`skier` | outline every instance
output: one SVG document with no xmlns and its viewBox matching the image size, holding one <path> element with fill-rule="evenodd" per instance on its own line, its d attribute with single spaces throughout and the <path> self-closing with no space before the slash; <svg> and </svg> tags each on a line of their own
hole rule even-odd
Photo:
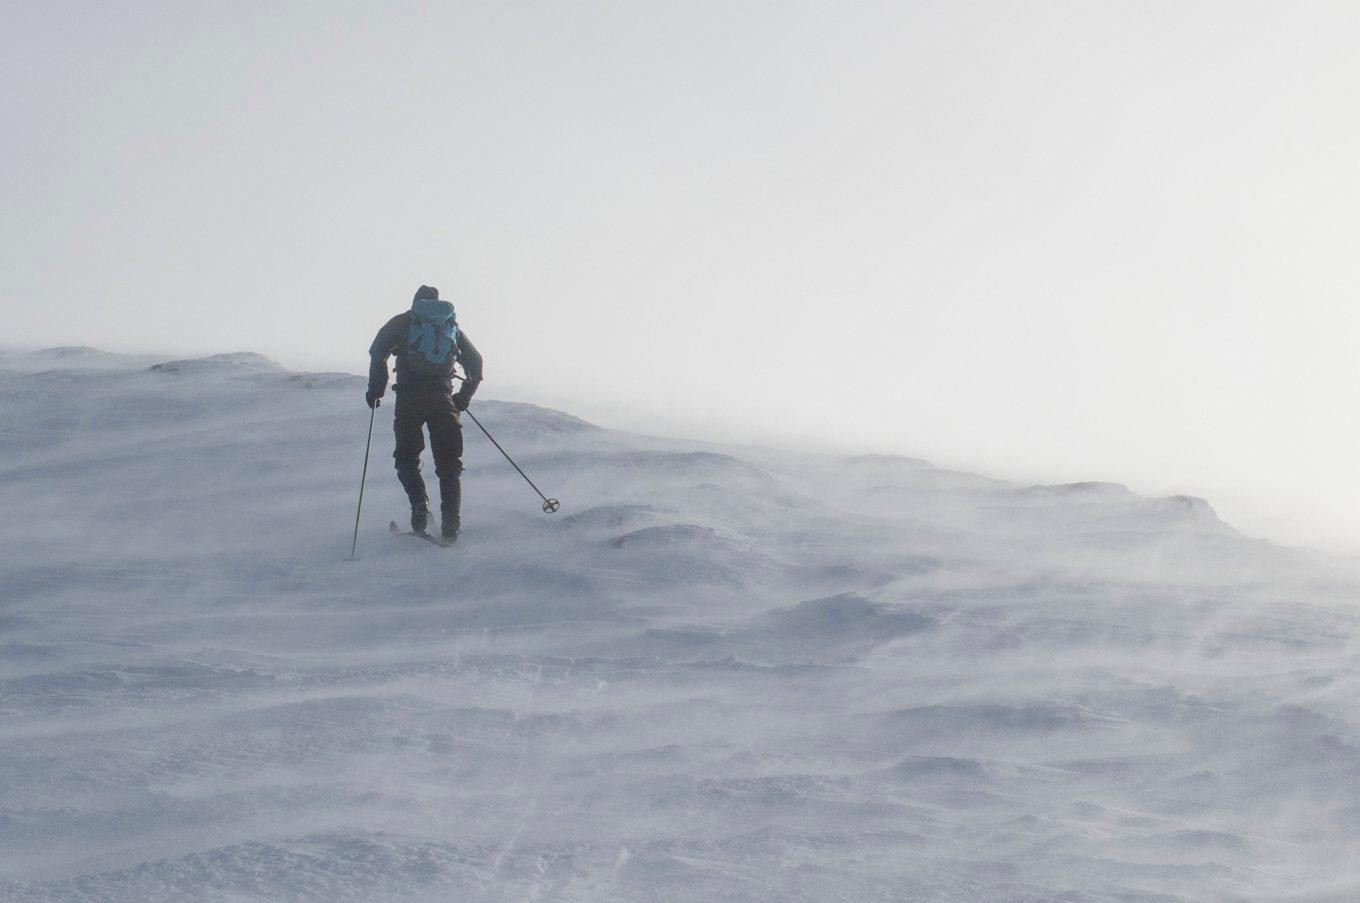
<svg viewBox="0 0 1360 903">
<path fill-rule="evenodd" d="M 440 485 L 442 539 L 454 543 L 460 530 L 462 451 L 460 413 L 466 410 L 482 378 L 484 360 L 457 324 L 453 304 L 439 298 L 438 288 L 423 285 L 415 292 L 411 310 L 394 316 L 380 330 L 370 348 L 370 366 L 366 402 L 371 409 L 379 406 L 388 382 L 387 358 L 395 354 L 397 382 L 392 386 L 397 396 L 394 419 L 395 443 L 394 457 L 397 474 L 411 504 L 411 530 L 424 534 L 428 524 L 429 502 L 420 468 L 420 456 L 424 448 L 423 428 L 428 427 L 431 448 Z M 462 364 L 465 376 L 458 393 L 453 393 L 454 363 Z"/>
</svg>

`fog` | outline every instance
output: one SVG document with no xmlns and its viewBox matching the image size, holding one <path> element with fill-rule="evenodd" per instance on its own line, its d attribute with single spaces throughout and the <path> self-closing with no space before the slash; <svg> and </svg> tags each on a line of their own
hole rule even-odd
<svg viewBox="0 0 1360 903">
<path fill-rule="evenodd" d="M 68 3 L 10 6 L 0 38 L 4 208 L 0 216 L 0 333 L 13 346 L 88 344 L 129 352 L 210 353 L 231 347 L 265 352 L 296 367 L 360 370 L 370 337 L 422 282 L 440 285 L 487 356 L 490 394 L 557 405 L 620 427 L 717 439 L 913 454 L 1023 479 L 1120 479 L 1149 492 L 1211 496 L 1241 529 L 1285 541 L 1352 549 L 1360 518 L 1360 486 L 1354 478 L 1358 268 L 1352 248 L 1360 202 L 1356 7 L 1350 3 L 750 4 Z"/>
</svg>

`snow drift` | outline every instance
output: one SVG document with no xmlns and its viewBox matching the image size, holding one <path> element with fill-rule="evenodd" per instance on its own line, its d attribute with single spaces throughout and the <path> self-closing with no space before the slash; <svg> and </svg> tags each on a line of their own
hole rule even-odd
<svg viewBox="0 0 1360 903">
<path fill-rule="evenodd" d="M 1360 749 L 1354 572 L 1340 563 L 1241 537 L 1198 498 L 1144 499 L 1115 484 L 1024 487 L 889 456 L 836 459 L 627 436 L 529 405 L 477 401 L 477 414 L 564 509 L 553 518 L 475 429 L 466 429 L 465 543 L 449 552 L 386 533 L 405 503 L 390 467 L 390 405 L 380 408 L 357 562 L 345 562 L 367 414 L 359 376 L 292 373 L 256 354 L 149 363 L 81 348 L 0 357 L 0 898 L 18 900 L 1058 900 L 1349 899 L 1359 895 Z"/>
</svg>

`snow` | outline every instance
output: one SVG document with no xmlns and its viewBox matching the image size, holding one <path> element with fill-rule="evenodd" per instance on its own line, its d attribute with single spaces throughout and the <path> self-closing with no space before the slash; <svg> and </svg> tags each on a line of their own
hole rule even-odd
<svg viewBox="0 0 1360 903">
<path fill-rule="evenodd" d="M 1354 566 L 1241 536 L 1197 498 L 1145 499 L 1115 484 L 1024 487 L 889 456 L 842 458 L 629 436 L 534 406 L 478 400 L 473 410 L 563 511 L 554 517 L 471 424 L 466 425 L 464 544 L 447 551 L 387 533 L 405 505 L 390 465 L 390 404 L 379 408 L 357 562 L 346 559 L 368 414 L 360 376 L 292 373 L 256 354 L 152 362 L 85 349 L 0 356 L 0 899 L 32 901 L 281 900 L 1342 900 L 1360 897 L 1360 671 Z"/>
</svg>

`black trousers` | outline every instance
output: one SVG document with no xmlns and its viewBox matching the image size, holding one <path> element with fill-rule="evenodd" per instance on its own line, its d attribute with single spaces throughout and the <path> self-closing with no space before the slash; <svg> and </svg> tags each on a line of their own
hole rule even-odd
<svg viewBox="0 0 1360 903">
<path fill-rule="evenodd" d="M 394 459 L 398 476 L 413 508 L 428 506 L 425 484 L 420 472 L 420 458 L 425 446 L 424 431 L 428 429 L 436 473 L 439 479 L 443 527 L 459 527 L 461 494 L 460 485 L 463 445 L 459 413 L 454 406 L 451 392 L 438 388 L 397 389 L 394 417 L 395 446 Z"/>
</svg>

